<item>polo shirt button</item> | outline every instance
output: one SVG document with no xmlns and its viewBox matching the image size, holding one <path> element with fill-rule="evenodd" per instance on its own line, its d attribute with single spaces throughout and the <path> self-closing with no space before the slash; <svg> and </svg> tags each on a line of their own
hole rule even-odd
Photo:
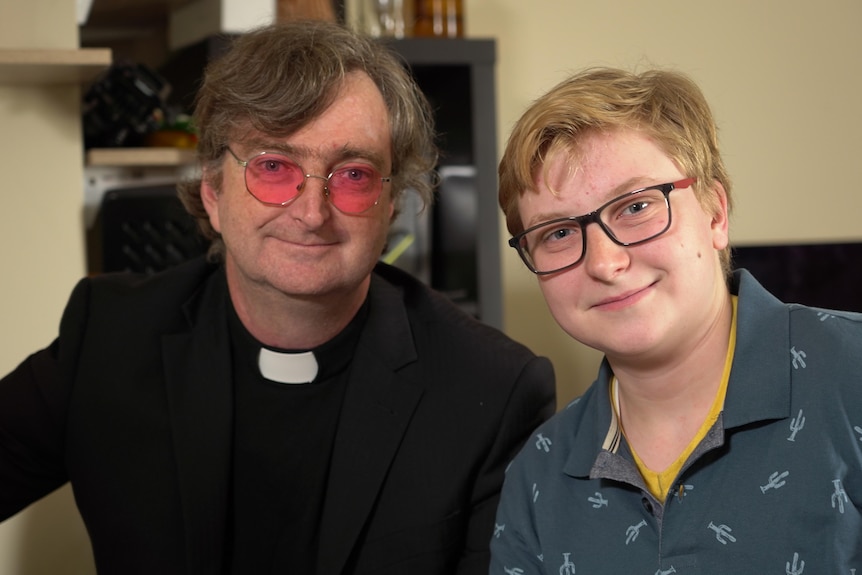
<svg viewBox="0 0 862 575">
<path fill-rule="evenodd" d="M 653 506 L 652 504 L 647 497 L 643 497 L 642 500 L 642 504 L 645 510 L 651 515 L 653 514 Z"/>
</svg>

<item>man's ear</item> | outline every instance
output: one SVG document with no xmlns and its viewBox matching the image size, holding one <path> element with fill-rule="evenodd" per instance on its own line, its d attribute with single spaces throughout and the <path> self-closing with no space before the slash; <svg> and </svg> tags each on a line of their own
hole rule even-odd
<svg viewBox="0 0 862 575">
<path fill-rule="evenodd" d="M 221 233 L 219 218 L 219 193 L 210 182 L 210 178 L 205 173 L 201 179 L 201 189 L 200 194 L 203 205 L 208 214 L 211 225 L 217 232 Z"/>
<path fill-rule="evenodd" d="M 710 193 L 714 195 L 710 203 L 713 209 L 711 224 L 714 248 L 717 250 L 724 250 L 729 244 L 729 210 L 727 193 L 722 183 L 717 180 L 713 180 Z"/>
</svg>

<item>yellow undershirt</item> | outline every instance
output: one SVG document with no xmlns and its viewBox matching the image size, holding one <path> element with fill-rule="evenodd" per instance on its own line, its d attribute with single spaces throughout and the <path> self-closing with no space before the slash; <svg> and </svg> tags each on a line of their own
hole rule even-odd
<svg viewBox="0 0 862 575">
<path fill-rule="evenodd" d="M 732 296 L 732 320 L 729 338 L 729 343 L 721 383 L 708 415 L 695 436 L 675 461 L 663 471 L 657 472 L 650 470 L 632 449 L 631 450 L 638 469 L 644 479 L 648 489 L 658 501 L 664 501 L 668 491 L 677 477 L 683 465 L 694 450 L 701 442 L 715 422 L 723 409 L 734 353 L 736 340 L 737 296 Z M 612 402 L 616 416 L 619 422 L 619 413 L 618 396 L 616 391 L 617 381 L 614 376 L 610 387 Z"/>
</svg>

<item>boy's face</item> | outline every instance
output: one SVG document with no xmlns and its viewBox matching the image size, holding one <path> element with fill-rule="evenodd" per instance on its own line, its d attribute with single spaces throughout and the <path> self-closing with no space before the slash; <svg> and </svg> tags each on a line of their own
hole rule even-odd
<svg viewBox="0 0 862 575">
<path fill-rule="evenodd" d="M 715 182 L 699 182 L 721 198 L 721 209 L 713 215 L 705 212 L 691 187 L 672 191 L 668 197 L 671 208 L 671 227 L 663 234 L 642 244 L 626 247 L 615 244 L 598 225 L 588 225 L 585 231 L 587 239 L 585 258 L 576 266 L 538 279 L 554 319 L 575 339 L 605 353 L 611 361 L 663 361 L 685 352 L 714 324 L 726 301 L 727 290 L 719 260 L 719 251 L 728 244 L 727 210 L 722 187 Z M 635 131 L 595 132 L 584 137 L 575 156 L 562 152 L 551 155 L 535 176 L 535 193 L 527 192 L 518 203 L 525 229 L 551 219 L 590 213 L 613 198 L 639 188 L 681 180 L 687 177 L 650 137 Z"/>
</svg>

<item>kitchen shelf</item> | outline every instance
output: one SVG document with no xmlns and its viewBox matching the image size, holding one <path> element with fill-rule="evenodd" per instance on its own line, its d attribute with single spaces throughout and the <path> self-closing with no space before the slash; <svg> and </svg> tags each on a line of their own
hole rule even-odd
<svg viewBox="0 0 862 575">
<path fill-rule="evenodd" d="M 112 58 L 111 50 L 102 48 L 88 48 L 84 49 L 0 49 L 0 85 L 39 85 L 84 84 L 91 82 L 110 66 Z"/>
</svg>

